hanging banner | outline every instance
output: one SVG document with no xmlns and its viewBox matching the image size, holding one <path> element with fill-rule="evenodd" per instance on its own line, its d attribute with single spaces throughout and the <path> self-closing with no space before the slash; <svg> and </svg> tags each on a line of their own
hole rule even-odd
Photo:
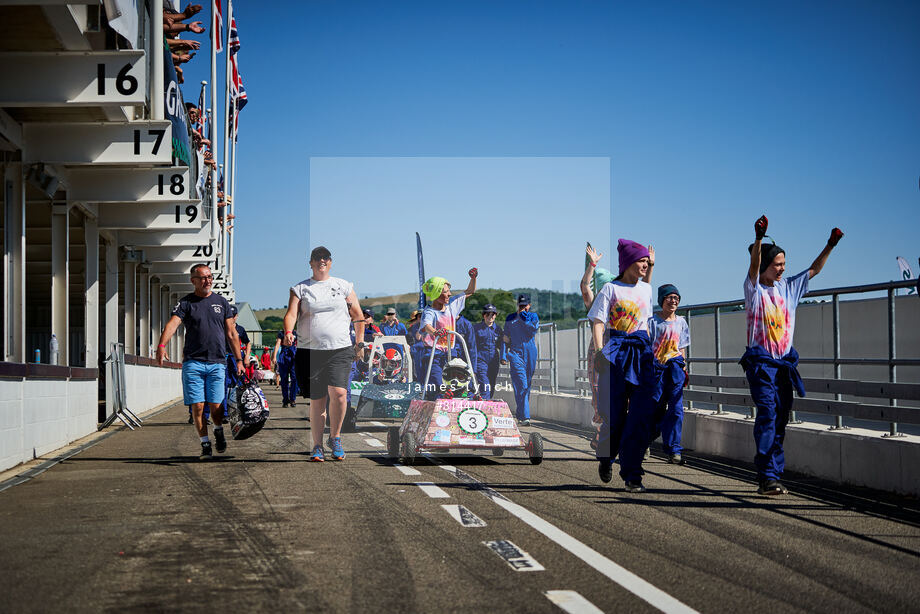
<svg viewBox="0 0 920 614">
<path fill-rule="evenodd" d="M 164 73 L 165 111 L 166 119 L 172 123 L 172 153 L 174 166 L 191 166 L 191 150 L 189 134 L 188 117 L 178 80 L 168 45 L 164 42 L 163 52 L 164 56 Z"/>
<path fill-rule="evenodd" d="M 422 248 L 419 233 L 416 231 L 418 267 L 419 275 L 419 295 L 418 310 L 424 310 L 426 306 L 426 298 L 422 288 L 425 282 Z"/>
<path fill-rule="evenodd" d="M 913 275 L 908 262 L 902 257 L 898 256 L 897 259 L 902 279 L 905 280 L 909 280 L 913 279 Z M 907 293 L 908 295 L 916 293 L 917 290 L 914 288 L 910 288 Z"/>
</svg>

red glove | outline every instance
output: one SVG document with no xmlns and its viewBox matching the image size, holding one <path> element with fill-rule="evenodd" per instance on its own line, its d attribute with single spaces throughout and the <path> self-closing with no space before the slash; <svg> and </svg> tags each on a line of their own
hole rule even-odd
<svg viewBox="0 0 920 614">
<path fill-rule="evenodd" d="M 763 215 L 754 223 L 755 235 L 757 240 L 763 239 L 766 234 L 768 225 L 768 221 L 767 216 Z"/>
<path fill-rule="evenodd" d="M 839 228 L 835 227 L 831 232 L 830 236 L 828 240 L 828 246 L 835 247 L 838 243 L 840 239 L 845 235 Z"/>
</svg>

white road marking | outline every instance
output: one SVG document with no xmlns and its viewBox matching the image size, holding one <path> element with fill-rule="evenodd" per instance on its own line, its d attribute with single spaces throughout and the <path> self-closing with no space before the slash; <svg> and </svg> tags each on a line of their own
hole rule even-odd
<svg viewBox="0 0 920 614">
<path fill-rule="evenodd" d="M 397 463 L 393 465 L 403 474 L 407 476 L 421 475 L 421 472 L 414 468 L 405 466 Z"/>
<path fill-rule="evenodd" d="M 431 482 L 416 482 L 415 484 L 427 495 L 432 498 L 449 498 L 450 496 L 440 488 Z"/>
<path fill-rule="evenodd" d="M 542 571 L 546 569 L 534 559 L 534 558 L 511 542 L 506 540 L 483 541 L 482 543 L 492 550 L 502 558 L 513 569 L 520 572 L 529 571 Z"/>
<path fill-rule="evenodd" d="M 564 611 L 570 614 L 603 614 L 603 611 L 598 608 L 578 593 L 576 591 L 564 590 L 553 590 L 544 592 L 547 598 Z"/>
<path fill-rule="evenodd" d="M 368 438 L 364 440 L 367 444 L 373 447 L 384 447 L 384 443 L 374 438 Z"/>
<path fill-rule="evenodd" d="M 369 423 L 369 424 L 376 427 L 384 427 L 387 425 L 383 423 L 378 421 L 373 421 Z"/>
<path fill-rule="evenodd" d="M 481 519 L 468 509 L 461 505 L 444 504 L 441 507 L 445 509 L 450 515 L 462 525 L 466 527 L 485 527 L 487 526 L 486 522 Z"/>
<path fill-rule="evenodd" d="M 478 490 L 494 502 L 602 574 L 632 593 L 660 610 L 669 614 L 699 614 L 691 608 L 563 531 L 522 506 L 511 501 L 496 491 L 482 484 L 476 479 L 452 466 L 446 465 L 438 465 L 458 479 L 465 482 L 479 484 Z"/>
</svg>

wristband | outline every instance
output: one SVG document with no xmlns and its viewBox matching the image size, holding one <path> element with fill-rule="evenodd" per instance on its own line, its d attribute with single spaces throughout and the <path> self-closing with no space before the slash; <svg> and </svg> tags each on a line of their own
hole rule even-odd
<svg viewBox="0 0 920 614">
<path fill-rule="evenodd" d="M 292 331 L 285 331 L 285 334 L 291 334 L 294 332 Z"/>
<path fill-rule="evenodd" d="M 591 267 L 596 267 L 597 265 L 596 263 L 592 262 L 590 264 Z"/>
<path fill-rule="evenodd" d="M 167 346 L 164 344 L 159 344 L 158 347 L 160 348 L 164 348 Z"/>
</svg>

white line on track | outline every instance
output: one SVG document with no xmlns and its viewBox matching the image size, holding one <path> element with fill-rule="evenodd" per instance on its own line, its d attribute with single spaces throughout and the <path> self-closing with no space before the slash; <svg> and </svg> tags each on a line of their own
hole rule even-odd
<svg viewBox="0 0 920 614">
<path fill-rule="evenodd" d="M 552 590 L 544 592 L 547 598 L 564 611 L 570 614 L 603 614 L 603 611 L 598 608 L 578 593 L 570 590 Z"/>
<path fill-rule="evenodd" d="M 416 482 L 415 484 L 427 495 L 432 498 L 449 498 L 450 496 L 443 490 L 431 482 Z"/>
<path fill-rule="evenodd" d="M 421 475 L 421 472 L 414 468 L 405 466 L 397 463 L 393 465 L 403 474 L 407 476 Z"/>
<path fill-rule="evenodd" d="M 369 423 L 369 424 L 376 427 L 386 427 L 386 424 L 383 423 L 378 421 L 373 421 Z"/>
<path fill-rule="evenodd" d="M 478 484 L 479 491 L 491 500 L 596 570 L 638 597 L 667 614 L 698 614 L 693 609 L 581 542 L 522 506 L 513 502 L 494 490 L 482 484 L 473 477 L 449 465 L 438 465 L 443 469 L 461 481 Z"/>
<path fill-rule="evenodd" d="M 364 440 L 367 444 L 373 447 L 384 447 L 384 443 L 374 438 L 368 438 Z"/>
</svg>

